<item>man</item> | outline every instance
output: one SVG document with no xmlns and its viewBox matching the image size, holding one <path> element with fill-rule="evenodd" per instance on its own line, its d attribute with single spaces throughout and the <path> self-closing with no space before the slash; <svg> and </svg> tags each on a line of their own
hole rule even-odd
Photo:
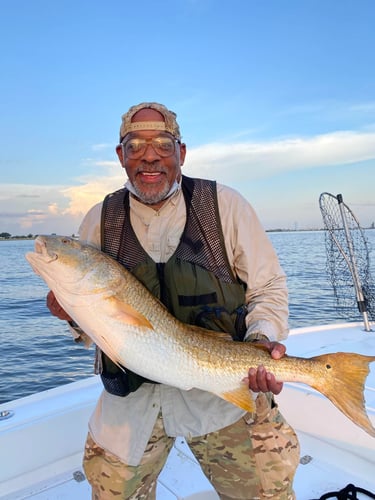
<svg viewBox="0 0 375 500">
<path fill-rule="evenodd" d="M 159 103 L 143 103 L 131 108 L 122 118 L 117 155 L 128 177 L 124 188 L 110 195 L 88 212 L 81 225 L 80 239 L 102 249 L 128 268 L 180 320 L 214 330 L 230 332 L 235 341 L 262 342 L 273 356 L 276 360 L 285 354 L 285 347 L 278 342 L 287 336 L 287 300 L 286 279 L 273 249 L 253 210 L 246 200 L 230 188 L 200 179 L 191 179 L 182 175 L 186 151 L 174 113 Z M 295 434 L 282 418 L 272 397 L 281 391 L 283 385 L 262 367 L 250 367 L 246 380 L 256 399 L 256 412 L 251 414 L 209 393 L 195 389 L 184 391 L 147 380 L 128 370 L 122 372 L 102 352 L 97 352 L 97 364 L 105 389 L 90 420 L 84 460 L 84 468 L 95 498 L 103 500 L 115 498 L 155 499 L 156 480 L 177 435 L 184 436 L 221 499 L 264 499 L 285 500 L 294 498 L 292 483 L 299 456 L 298 442 Z M 63 319 L 70 320 L 50 292 L 46 301 L 52 313 Z"/>
</svg>

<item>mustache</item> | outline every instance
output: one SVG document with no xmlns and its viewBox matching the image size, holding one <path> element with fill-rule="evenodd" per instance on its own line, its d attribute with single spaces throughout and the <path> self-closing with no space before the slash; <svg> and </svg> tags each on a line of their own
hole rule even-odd
<svg viewBox="0 0 375 500">
<path fill-rule="evenodd" d="M 149 173 L 153 173 L 155 172 L 162 173 L 166 174 L 168 171 L 168 169 L 160 164 L 157 160 L 156 162 L 152 163 L 143 163 L 139 165 L 135 168 L 135 174 L 146 172 Z"/>
</svg>

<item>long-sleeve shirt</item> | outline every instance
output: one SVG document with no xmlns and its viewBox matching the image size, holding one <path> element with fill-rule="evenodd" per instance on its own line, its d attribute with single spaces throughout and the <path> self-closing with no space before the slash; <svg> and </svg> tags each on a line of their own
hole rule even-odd
<svg viewBox="0 0 375 500">
<path fill-rule="evenodd" d="M 120 458 L 125 463 L 135 466 L 139 464 L 159 413 L 162 413 L 165 430 L 169 436 L 195 437 L 217 430 L 235 422 L 244 415 L 244 411 L 214 395 L 197 389 L 186 391 L 162 384 L 144 383 L 139 389 L 125 397 L 114 396 L 104 390 L 89 423 L 90 432 L 97 443 Z M 245 341 L 261 334 L 265 335 L 271 340 L 281 341 L 287 337 L 288 300 L 285 276 L 272 245 L 251 205 L 236 191 L 228 187 L 218 184 L 218 205 L 228 258 L 233 271 L 246 285 L 246 300 L 248 313 L 246 319 L 247 331 Z M 155 262 L 166 262 L 174 252 L 179 243 L 186 222 L 186 207 L 182 192 L 179 188 L 157 212 L 130 195 L 130 212 L 131 224 L 142 246 Z M 81 225 L 79 232 L 81 240 L 100 249 L 100 227 L 102 203 L 98 203 L 88 212 Z"/>
</svg>

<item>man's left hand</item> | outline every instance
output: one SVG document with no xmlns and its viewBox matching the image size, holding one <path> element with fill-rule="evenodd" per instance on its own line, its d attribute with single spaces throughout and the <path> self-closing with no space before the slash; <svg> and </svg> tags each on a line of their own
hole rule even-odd
<svg viewBox="0 0 375 500">
<path fill-rule="evenodd" d="M 271 373 L 266 371 L 265 366 L 261 365 L 256 368 L 249 368 L 248 376 L 243 381 L 248 384 L 250 390 L 254 392 L 271 392 L 276 395 L 280 393 L 283 387 L 283 383 L 276 380 L 275 376 Z M 260 341 L 260 343 L 268 349 L 273 359 L 279 359 L 285 355 L 286 348 L 283 344 L 276 342 L 268 342 Z"/>
</svg>

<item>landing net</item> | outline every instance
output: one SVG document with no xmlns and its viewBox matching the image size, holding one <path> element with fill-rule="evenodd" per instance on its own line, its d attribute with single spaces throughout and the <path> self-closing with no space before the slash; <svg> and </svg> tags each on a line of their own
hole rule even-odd
<svg viewBox="0 0 375 500">
<path fill-rule="evenodd" d="M 348 320 L 353 320 L 353 312 L 356 308 L 362 314 L 366 331 L 370 330 L 368 320 L 375 321 L 375 291 L 370 272 L 370 256 L 369 245 L 364 232 L 352 211 L 343 201 L 342 195 L 335 196 L 329 193 L 325 192 L 320 195 L 319 203 L 325 229 L 325 240 L 327 259 L 327 269 L 334 293 L 337 311 L 340 316 Z"/>
</svg>

